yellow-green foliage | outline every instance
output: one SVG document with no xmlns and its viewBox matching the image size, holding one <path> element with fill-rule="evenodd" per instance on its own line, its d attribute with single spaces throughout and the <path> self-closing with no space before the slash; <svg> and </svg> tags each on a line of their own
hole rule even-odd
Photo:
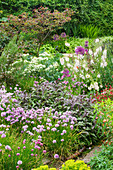
<svg viewBox="0 0 113 170">
<path fill-rule="evenodd" d="M 46 166 L 40 166 L 39 168 L 31 169 L 34 170 L 56 170 L 56 168 L 48 168 L 48 165 L 44 165 Z"/>
<path fill-rule="evenodd" d="M 86 166 L 88 165 L 84 163 L 85 162 L 81 160 L 77 160 L 75 163 L 75 160 L 69 160 L 65 162 L 66 163 L 62 165 L 62 169 L 60 170 L 91 170 L 90 167 Z M 33 169 L 31 170 L 56 170 L 56 168 L 48 168 L 48 165 L 44 165 L 46 166 L 40 166 L 39 168 Z"/>
<path fill-rule="evenodd" d="M 75 163 L 75 160 L 69 160 L 65 162 L 66 163 L 62 165 L 62 169 L 60 170 L 90 170 L 90 167 L 86 166 L 88 165 L 84 163 L 85 162 L 81 160 L 77 160 Z"/>
</svg>

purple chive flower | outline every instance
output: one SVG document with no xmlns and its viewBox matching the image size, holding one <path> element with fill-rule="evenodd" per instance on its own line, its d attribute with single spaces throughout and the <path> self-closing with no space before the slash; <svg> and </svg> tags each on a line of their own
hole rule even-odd
<svg viewBox="0 0 113 170">
<path fill-rule="evenodd" d="M 18 151 L 20 148 L 21 147 L 18 147 Z"/>
<path fill-rule="evenodd" d="M 23 144 L 25 144 L 26 140 L 25 138 L 23 141 Z"/>
<path fill-rule="evenodd" d="M 65 139 L 61 139 L 61 142 L 65 141 L 63 140 Z"/>
<path fill-rule="evenodd" d="M 38 84 L 38 81 L 34 81 L 35 84 Z"/>
<path fill-rule="evenodd" d="M 37 154 L 34 155 L 37 156 Z"/>
<path fill-rule="evenodd" d="M 59 157 L 58 153 L 57 155 L 56 153 L 54 156 L 55 159 L 58 159 Z"/>
<path fill-rule="evenodd" d="M 57 129 L 56 128 L 52 128 L 51 131 L 56 131 Z"/>
<path fill-rule="evenodd" d="M 31 149 L 31 151 L 34 151 L 34 149 Z"/>
<path fill-rule="evenodd" d="M 10 150 L 11 150 L 11 148 L 8 144 L 7 146 L 6 144 L 5 149 Z"/>
<path fill-rule="evenodd" d="M 43 150 L 44 155 L 46 152 L 46 150 Z"/>
<path fill-rule="evenodd" d="M 2 149 L 0 149 L 0 152 L 2 152 Z"/>
<path fill-rule="evenodd" d="M 21 154 L 19 153 L 15 154 L 18 156 Z"/>
<path fill-rule="evenodd" d="M 63 130 L 63 133 L 66 133 L 66 130 Z"/>
<path fill-rule="evenodd" d="M 24 146 L 23 149 L 26 149 L 26 146 Z"/>
<path fill-rule="evenodd" d="M 1 138 L 5 138 L 6 136 L 7 135 L 3 134 L 2 133 Z"/>
<path fill-rule="evenodd" d="M 16 166 L 17 170 L 19 167 L 20 166 Z"/>
<path fill-rule="evenodd" d="M 80 54 L 84 55 L 85 51 L 85 49 L 83 47 L 79 46 L 75 49 L 75 52 L 77 55 Z"/>
<path fill-rule="evenodd" d="M 31 152 L 31 156 L 34 156 L 33 152 L 32 154 Z"/>
<path fill-rule="evenodd" d="M 55 124 L 55 127 L 59 127 L 59 124 Z"/>
<path fill-rule="evenodd" d="M 8 155 L 8 157 L 11 157 L 11 155 Z"/>
<path fill-rule="evenodd" d="M 53 143 L 56 143 L 56 140 L 53 140 Z"/>
<path fill-rule="evenodd" d="M 22 163 L 22 161 L 20 160 L 16 163 L 19 165 L 23 164 Z"/>
</svg>

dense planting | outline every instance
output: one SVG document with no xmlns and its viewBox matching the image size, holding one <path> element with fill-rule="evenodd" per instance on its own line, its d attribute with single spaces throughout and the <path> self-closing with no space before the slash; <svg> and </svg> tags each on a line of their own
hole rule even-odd
<svg viewBox="0 0 113 170">
<path fill-rule="evenodd" d="M 59 162 L 63 165 L 59 169 L 66 170 L 71 169 L 106 169 L 104 170 L 112 169 L 112 153 L 113 123 L 113 50 L 113 37 L 109 37 L 95 38 L 99 35 L 107 34 L 112 35 L 112 28 L 106 29 L 112 21 L 108 22 L 109 16 L 106 17 L 106 21 L 102 19 L 96 26 L 92 26 L 95 22 L 93 15 L 97 18 L 97 14 L 101 16 L 100 8 L 105 10 L 109 7 L 109 11 L 102 16 L 109 14 L 113 4 L 109 2 L 93 1 L 89 2 L 88 0 L 80 1 L 64 1 L 33 1 L 22 1 L 8 0 L 4 2 L 0 1 L 2 9 L 0 12 L 2 18 L 0 32 L 1 36 L 0 53 L 0 138 L 0 169 L 7 170 L 25 169 L 44 170 L 50 169 L 53 170 L 58 169 L 55 165 Z M 87 165 L 81 160 L 74 161 L 69 159 L 77 158 L 86 149 L 86 153 L 92 145 L 97 145 L 99 141 L 104 141 L 104 145 L 109 143 L 108 147 L 103 146 L 104 150 Z M 89 37 L 82 39 L 73 37 L 69 37 L 69 35 L 84 37 Z M 8 15 L 3 13 L 10 8 Z M 90 7 L 90 11 L 87 14 L 87 7 Z M 42 7 L 40 4 L 47 5 L 48 7 Z M 19 11 L 19 5 L 22 12 Z M 60 30 L 56 31 L 58 27 Z M 17 11 L 14 11 L 16 7 Z M 106 9 L 104 7 L 106 4 Z M 59 13 L 56 9 L 60 11 Z M 105 157 L 105 162 L 103 161 Z"/>
</svg>

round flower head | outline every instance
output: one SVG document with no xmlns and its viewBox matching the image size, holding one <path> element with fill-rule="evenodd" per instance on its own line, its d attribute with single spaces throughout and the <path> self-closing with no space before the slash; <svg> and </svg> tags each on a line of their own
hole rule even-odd
<svg viewBox="0 0 113 170">
<path fill-rule="evenodd" d="M 79 46 L 75 49 L 75 52 L 77 55 L 80 54 L 84 55 L 85 51 L 85 49 L 83 47 Z"/>
<path fill-rule="evenodd" d="M 19 165 L 23 164 L 22 163 L 22 161 L 20 160 L 16 163 Z"/>
<path fill-rule="evenodd" d="M 57 155 L 56 153 L 54 156 L 55 159 L 58 159 L 59 157 L 58 153 Z"/>
</svg>

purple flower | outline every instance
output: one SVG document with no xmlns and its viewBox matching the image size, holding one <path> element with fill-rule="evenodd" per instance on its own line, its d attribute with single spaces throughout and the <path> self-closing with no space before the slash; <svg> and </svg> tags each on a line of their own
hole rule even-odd
<svg viewBox="0 0 113 170">
<path fill-rule="evenodd" d="M 24 146 L 23 149 L 26 149 L 26 146 Z"/>
<path fill-rule="evenodd" d="M 56 143 L 56 140 L 53 140 L 53 143 Z"/>
<path fill-rule="evenodd" d="M 25 138 L 23 141 L 23 144 L 25 144 L 26 140 Z"/>
<path fill-rule="evenodd" d="M 11 157 L 10 153 L 8 156 L 9 157 Z"/>
<path fill-rule="evenodd" d="M 16 166 L 17 170 L 19 167 L 20 166 Z"/>
<path fill-rule="evenodd" d="M 59 40 L 59 37 L 56 33 L 53 37 L 54 40 Z"/>
<path fill-rule="evenodd" d="M 6 144 L 5 149 L 10 150 L 11 148 L 8 144 L 7 146 Z"/>
<path fill-rule="evenodd" d="M 56 154 L 54 156 L 55 159 L 59 158 L 59 156 L 60 155 Z"/>
<path fill-rule="evenodd" d="M 88 44 L 85 44 L 85 47 L 88 47 Z"/>
<path fill-rule="evenodd" d="M 75 49 L 75 52 L 78 56 L 78 54 L 82 54 L 82 55 L 85 53 L 85 49 L 83 47 L 79 46 Z"/>
<path fill-rule="evenodd" d="M 66 133 L 66 130 L 63 130 L 63 133 Z"/>
<path fill-rule="evenodd" d="M 19 165 L 23 164 L 22 163 L 22 161 L 20 160 L 16 163 Z"/>
<path fill-rule="evenodd" d="M 46 150 L 43 150 L 44 155 L 46 152 Z"/>
<path fill-rule="evenodd" d="M 86 41 L 85 40 L 85 44 L 88 44 L 90 42 Z"/>
<path fill-rule="evenodd" d="M 18 151 L 20 148 L 21 147 L 18 147 Z"/>
<path fill-rule="evenodd" d="M 31 152 L 31 156 L 34 156 L 33 152 L 32 154 Z"/>
<path fill-rule="evenodd" d="M 61 139 L 61 142 L 65 141 L 63 140 L 65 139 Z"/>
<path fill-rule="evenodd" d="M 66 33 L 64 32 L 62 32 L 61 35 L 62 38 L 66 37 Z"/>
<path fill-rule="evenodd" d="M 7 135 L 3 134 L 2 133 L 1 138 L 5 138 L 6 136 Z"/>
<path fill-rule="evenodd" d="M 56 131 L 57 129 L 56 128 L 52 128 L 51 131 Z"/>
<path fill-rule="evenodd" d="M 21 154 L 19 153 L 15 154 L 18 156 Z"/>
</svg>

